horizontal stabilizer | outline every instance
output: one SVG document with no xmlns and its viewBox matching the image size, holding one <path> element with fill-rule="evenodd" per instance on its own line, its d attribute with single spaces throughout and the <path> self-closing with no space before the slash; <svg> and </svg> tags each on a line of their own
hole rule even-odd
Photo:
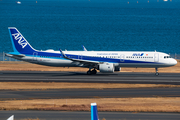
<svg viewBox="0 0 180 120">
<path fill-rule="evenodd" d="M 7 54 L 6 52 L 5 56 L 12 57 L 14 56 L 19 57 L 25 57 L 25 55 L 23 54 Z"/>
</svg>

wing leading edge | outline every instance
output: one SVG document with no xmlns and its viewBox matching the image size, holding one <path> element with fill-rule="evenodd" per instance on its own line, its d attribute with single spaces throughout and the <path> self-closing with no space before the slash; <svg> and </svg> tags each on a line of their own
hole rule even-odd
<svg viewBox="0 0 180 120">
<path fill-rule="evenodd" d="M 75 59 L 67 57 L 61 49 L 59 49 L 61 54 L 63 58 L 70 60 L 74 62 L 80 62 L 81 64 L 88 65 L 92 65 L 90 66 L 95 65 L 96 65 L 100 63 L 100 62 L 95 61 L 83 60 L 79 59 Z"/>
</svg>

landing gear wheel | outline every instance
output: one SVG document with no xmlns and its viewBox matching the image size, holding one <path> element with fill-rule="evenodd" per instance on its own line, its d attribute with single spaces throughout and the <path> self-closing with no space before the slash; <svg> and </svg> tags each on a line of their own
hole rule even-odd
<svg viewBox="0 0 180 120">
<path fill-rule="evenodd" d="M 158 74 L 160 73 L 155 73 L 156 76 L 160 75 Z"/>
<path fill-rule="evenodd" d="M 158 76 L 159 75 L 158 70 L 158 68 L 154 68 L 156 69 L 156 71 L 155 75 Z"/>
<path fill-rule="evenodd" d="M 87 71 L 87 75 L 91 75 L 93 73 L 91 71 Z"/>
<path fill-rule="evenodd" d="M 95 69 L 91 71 L 92 74 L 96 74 L 97 72 Z"/>
<path fill-rule="evenodd" d="M 97 73 L 96 69 L 91 70 L 93 71 L 89 70 L 87 71 L 87 75 L 97 74 L 95 73 Z"/>
</svg>

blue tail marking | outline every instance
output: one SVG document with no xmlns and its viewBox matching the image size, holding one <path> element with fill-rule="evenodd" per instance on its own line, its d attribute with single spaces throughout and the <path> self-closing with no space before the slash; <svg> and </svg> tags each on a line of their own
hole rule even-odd
<svg viewBox="0 0 180 120">
<path fill-rule="evenodd" d="M 9 30 L 10 36 L 13 47 L 14 52 L 22 54 L 34 54 L 32 53 L 37 51 L 28 43 L 28 42 L 18 30 L 14 27 L 10 27 L 8 28 Z"/>
<path fill-rule="evenodd" d="M 96 103 L 91 103 L 91 120 L 99 120 L 98 116 L 97 105 Z"/>
</svg>

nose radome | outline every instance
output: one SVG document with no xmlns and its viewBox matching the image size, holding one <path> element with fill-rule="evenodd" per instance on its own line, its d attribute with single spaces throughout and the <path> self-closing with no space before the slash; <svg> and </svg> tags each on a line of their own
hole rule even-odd
<svg viewBox="0 0 180 120">
<path fill-rule="evenodd" d="M 173 66 L 174 65 L 178 64 L 177 63 L 177 62 L 174 58 L 172 61 Z"/>
</svg>

